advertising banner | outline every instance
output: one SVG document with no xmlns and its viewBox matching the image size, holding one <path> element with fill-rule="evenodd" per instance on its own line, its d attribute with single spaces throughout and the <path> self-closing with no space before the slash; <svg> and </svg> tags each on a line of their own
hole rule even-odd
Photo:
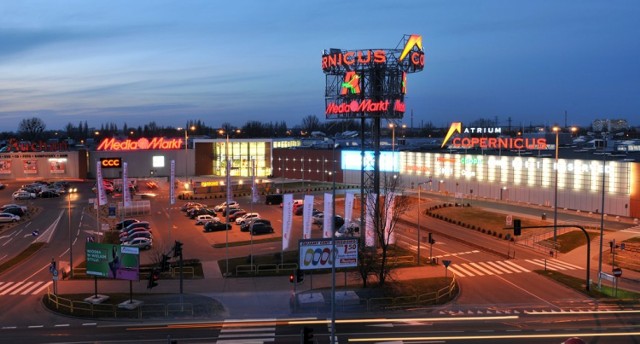
<svg viewBox="0 0 640 344">
<path fill-rule="evenodd" d="M 123 191 L 123 203 L 125 208 L 133 206 L 132 205 L 131 194 L 129 189 L 128 178 L 128 166 L 127 162 L 124 162 L 123 165 L 122 175 L 123 187 L 122 185 Z"/>
<path fill-rule="evenodd" d="M 11 160 L 0 160 L 0 174 L 12 174 L 11 169 L 12 163 L 11 165 Z"/>
<path fill-rule="evenodd" d="M 61 158 L 63 159 L 49 159 L 49 163 L 50 173 L 53 174 L 64 174 L 66 169 L 66 165 L 67 159 L 65 158 Z"/>
<path fill-rule="evenodd" d="M 303 270 L 310 270 L 331 268 L 333 263 L 331 251 L 332 247 L 332 239 L 308 239 L 299 241 L 299 267 Z M 346 268 L 357 267 L 358 263 L 358 239 L 335 238 L 335 243 L 335 268 Z"/>
<path fill-rule="evenodd" d="M 170 169 L 170 204 L 173 205 L 176 203 L 175 190 L 175 160 L 171 160 Z"/>
<path fill-rule="evenodd" d="M 324 205 L 323 234 L 323 238 L 331 238 L 333 233 L 332 232 L 333 209 L 333 195 L 330 193 L 324 193 Z"/>
<path fill-rule="evenodd" d="M 139 248 L 120 245 L 96 243 L 92 242 L 87 242 L 85 247 L 86 261 L 86 274 L 89 275 L 122 280 L 139 281 Z"/>
<path fill-rule="evenodd" d="M 312 222 L 312 216 L 314 199 L 314 195 L 305 195 L 304 199 L 303 210 L 303 239 L 307 239 L 311 238 Z"/>
<path fill-rule="evenodd" d="M 291 234 L 293 210 L 293 194 L 285 194 L 283 197 L 283 217 L 282 221 L 283 225 L 282 232 L 283 233 L 282 240 L 282 251 L 287 250 L 289 247 L 290 236 Z"/>
<path fill-rule="evenodd" d="M 24 174 L 36 174 L 38 173 L 37 164 L 37 160 L 33 160 L 29 159 L 30 160 L 23 160 L 23 166 Z"/>
<path fill-rule="evenodd" d="M 375 247 L 375 237 L 374 220 L 373 216 L 376 202 L 377 194 L 371 193 L 367 195 L 367 200 L 365 214 L 365 243 L 366 247 Z"/>
<path fill-rule="evenodd" d="M 395 204 L 395 200 L 396 194 L 391 192 L 386 195 L 385 203 L 387 206 L 385 217 L 386 221 L 385 222 L 385 241 L 389 244 L 395 244 L 396 239 L 395 236 L 395 231 L 391 228 L 393 216 L 393 212 Z"/>
<path fill-rule="evenodd" d="M 96 184 L 98 196 L 97 199 L 98 203 L 96 204 L 99 206 L 108 204 L 107 203 L 107 199 L 105 189 L 104 187 L 102 174 L 101 165 L 100 161 L 96 161 L 96 175 L 97 179 Z"/>
<path fill-rule="evenodd" d="M 345 216 L 344 219 L 346 224 L 348 224 L 352 222 L 353 211 L 354 201 L 354 193 L 346 193 L 345 198 L 345 213 L 344 211 Z"/>
</svg>

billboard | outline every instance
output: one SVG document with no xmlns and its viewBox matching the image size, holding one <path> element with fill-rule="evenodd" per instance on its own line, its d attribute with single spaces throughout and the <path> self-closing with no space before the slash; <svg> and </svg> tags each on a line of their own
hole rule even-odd
<svg viewBox="0 0 640 344">
<path fill-rule="evenodd" d="M 327 269 L 332 267 L 331 253 L 332 245 L 332 239 L 308 239 L 306 240 L 299 240 L 299 266 L 301 270 Z M 335 254 L 336 262 L 335 268 L 346 268 L 357 267 L 358 263 L 358 238 L 335 238 L 335 244 L 336 250 Z"/>
<path fill-rule="evenodd" d="M 115 279 L 137 281 L 139 280 L 139 248 L 135 247 L 111 244 L 107 244 L 87 242 L 85 247 L 86 261 L 86 274 L 89 275 L 103 277 L 111 279 Z"/>
<path fill-rule="evenodd" d="M 400 172 L 400 152 L 386 151 L 381 151 L 380 153 L 379 168 L 381 172 Z M 362 164 L 361 151 L 355 151 L 343 150 L 341 153 L 341 168 L 344 170 L 353 170 L 360 171 L 362 168 Z M 365 151 L 364 162 L 364 171 L 372 171 L 374 164 L 374 151 Z"/>
</svg>

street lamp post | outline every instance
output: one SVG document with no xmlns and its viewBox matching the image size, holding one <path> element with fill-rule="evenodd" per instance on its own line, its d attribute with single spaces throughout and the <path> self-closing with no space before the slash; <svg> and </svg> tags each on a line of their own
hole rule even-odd
<svg viewBox="0 0 640 344">
<path fill-rule="evenodd" d="M 390 123 L 389 126 L 392 130 L 392 152 L 396 151 L 395 150 L 395 129 L 396 125 L 394 123 Z"/>
<path fill-rule="evenodd" d="M 555 253 L 557 249 L 557 223 L 558 209 L 557 211 L 558 203 L 558 171 L 559 167 L 558 164 L 559 142 L 559 136 L 560 128 L 554 125 L 553 130 L 555 133 L 555 166 L 554 171 L 555 169 L 554 176 L 555 174 L 554 183 L 554 216 L 553 245 L 553 249 Z"/>
<path fill-rule="evenodd" d="M 418 215 L 417 224 L 418 228 L 417 233 L 417 263 L 418 267 L 420 265 L 421 247 L 421 226 L 420 221 L 421 215 L 421 211 L 420 207 L 421 203 L 421 187 L 424 183 L 425 184 L 429 182 L 422 182 L 418 183 L 419 192 L 418 203 Z"/>
<path fill-rule="evenodd" d="M 604 131 L 602 134 L 603 138 L 603 147 L 602 154 L 603 158 L 602 163 L 602 189 L 601 208 L 600 229 L 599 248 L 598 271 L 598 287 L 600 290 L 602 281 L 601 277 L 602 271 L 603 241 L 604 231 L 605 197 L 606 173 L 606 156 L 605 151 L 606 145 L 607 135 Z"/>
<path fill-rule="evenodd" d="M 73 257 L 72 250 L 73 252 L 72 245 L 71 222 L 71 207 L 70 200 L 72 191 L 71 187 L 67 192 L 68 204 L 68 223 L 69 245 L 69 256 L 70 278 L 73 278 Z"/>
<path fill-rule="evenodd" d="M 335 159 L 335 155 L 336 143 L 334 138 L 332 149 L 332 217 L 330 226 L 331 230 L 331 245 L 332 243 L 331 258 L 332 287 L 331 292 L 332 292 L 331 301 L 331 329 L 330 336 L 331 334 L 330 343 L 332 344 L 336 344 L 335 337 L 335 322 L 336 318 L 335 313 L 336 278 L 335 255 L 336 250 L 335 231 L 335 200 L 336 194 Z"/>
</svg>

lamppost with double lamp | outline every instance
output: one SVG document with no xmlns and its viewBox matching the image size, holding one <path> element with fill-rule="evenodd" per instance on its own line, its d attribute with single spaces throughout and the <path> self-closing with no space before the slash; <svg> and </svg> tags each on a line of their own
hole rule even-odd
<svg viewBox="0 0 640 344">
<path fill-rule="evenodd" d="M 601 287 L 602 278 L 601 280 L 602 271 L 603 245 L 604 227 L 605 201 L 606 171 L 606 158 L 607 154 L 605 153 L 608 135 L 608 132 L 602 132 L 603 139 L 602 150 L 602 186 L 601 184 L 602 191 L 600 221 L 600 232 L 599 247 L 598 270 L 598 288 L 602 288 Z"/>
<path fill-rule="evenodd" d="M 334 138 L 332 146 L 332 214 L 332 218 L 330 224 L 331 232 L 332 258 L 331 271 L 332 275 L 331 298 L 331 327 L 330 336 L 331 334 L 330 343 L 332 344 L 336 344 L 335 337 L 335 312 L 336 304 L 335 306 L 336 284 L 336 274 L 335 259 L 336 255 L 335 226 L 335 216 L 336 218 L 335 209 L 336 187 L 335 166 L 336 162 L 335 155 L 335 151 L 337 144 Z"/>
<path fill-rule="evenodd" d="M 421 203 L 421 186 L 430 182 L 421 182 L 419 183 L 418 184 L 419 191 L 418 204 L 418 215 L 417 224 L 418 228 L 417 233 L 417 263 L 418 267 L 420 265 L 421 245 L 421 226 L 420 221 L 421 215 L 421 211 L 420 207 Z"/>
<path fill-rule="evenodd" d="M 219 129 L 218 134 L 226 136 L 225 145 L 225 172 L 226 194 L 226 201 L 225 214 L 226 222 L 225 226 L 225 261 L 226 269 L 225 276 L 229 276 L 229 238 L 228 234 L 229 230 L 226 228 L 229 224 L 229 205 L 231 201 L 231 178 L 230 180 L 231 165 L 230 167 L 231 160 L 229 157 L 229 148 L 230 142 L 229 135 L 229 131 L 224 129 Z M 238 134 L 241 132 L 240 129 L 236 129 L 234 132 Z"/>
<path fill-rule="evenodd" d="M 187 190 L 190 186 L 188 182 L 188 129 L 193 131 L 197 128 L 196 127 L 192 125 L 193 126 L 183 128 L 178 126 L 177 131 L 183 130 L 184 132 L 185 140 L 184 138 L 185 156 L 185 177 L 184 186 Z"/>
<path fill-rule="evenodd" d="M 555 174 L 554 183 L 554 210 L 553 245 L 553 249 L 557 256 L 557 217 L 558 213 L 557 209 L 558 195 L 558 171 L 559 167 L 558 164 L 559 142 L 559 137 L 560 127 L 554 125 L 553 130 L 555 133 L 555 159 L 554 176 Z"/>
<path fill-rule="evenodd" d="M 70 188 L 67 190 L 68 206 L 68 224 L 69 246 L 69 256 L 70 278 L 73 278 L 73 253 L 72 255 L 73 250 L 72 248 L 73 244 L 71 226 L 71 194 L 76 192 L 78 190 L 75 188 Z"/>
</svg>

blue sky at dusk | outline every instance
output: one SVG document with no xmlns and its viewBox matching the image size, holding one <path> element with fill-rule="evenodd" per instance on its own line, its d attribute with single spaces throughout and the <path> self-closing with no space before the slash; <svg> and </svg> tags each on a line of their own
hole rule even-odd
<svg viewBox="0 0 640 344">
<path fill-rule="evenodd" d="M 511 116 L 514 125 L 564 123 L 566 110 L 569 124 L 585 125 L 598 118 L 624 118 L 634 125 L 640 124 L 640 1 L 541 0 L 537 1 L 280 1 L 46 1 L 4 1 L 0 7 L 0 131 L 16 131 L 22 117 L 41 117 L 49 129 L 62 129 L 69 121 L 75 125 L 86 120 L 93 128 L 105 123 L 134 126 L 154 121 L 160 125 L 183 126 L 187 120 L 201 120 L 212 128 L 226 122 L 241 126 L 250 120 L 283 121 L 296 126 L 307 114 L 324 118 L 324 95 L 325 77 L 321 69 L 321 51 L 328 48 L 357 49 L 395 48 L 404 34 L 421 34 L 426 55 L 425 71 L 409 75 L 404 123 L 410 124 L 412 110 L 414 127 L 429 121 L 443 127 L 453 120 L 498 119 L 503 126 Z"/>
</svg>

